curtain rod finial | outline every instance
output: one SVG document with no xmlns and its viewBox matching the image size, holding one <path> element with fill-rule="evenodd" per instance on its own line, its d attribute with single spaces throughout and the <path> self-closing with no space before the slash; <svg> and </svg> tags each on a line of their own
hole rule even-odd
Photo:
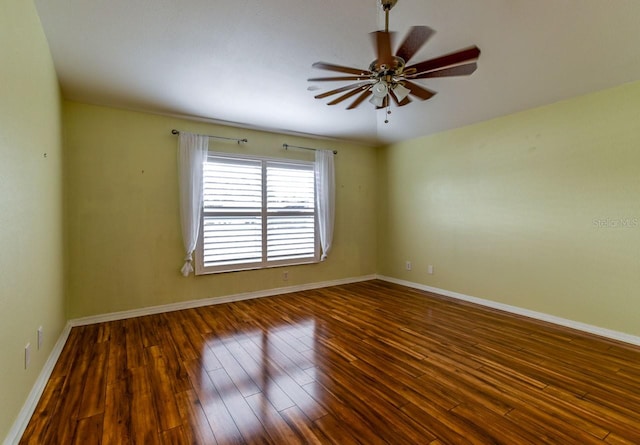
<svg viewBox="0 0 640 445">
<path fill-rule="evenodd" d="M 171 134 L 175 135 L 179 134 L 179 131 L 175 129 L 172 129 L 171 132 Z"/>
</svg>

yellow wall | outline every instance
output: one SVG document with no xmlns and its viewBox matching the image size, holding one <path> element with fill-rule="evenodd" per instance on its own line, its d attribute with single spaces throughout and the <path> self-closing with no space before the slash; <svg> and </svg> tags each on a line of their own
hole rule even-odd
<svg viewBox="0 0 640 445">
<path fill-rule="evenodd" d="M 47 44 L 32 1 L 14 0 L 0 0 L 0 377 L 0 439 L 6 436 L 64 326 L 62 198 L 62 155 L 59 89 Z M 24 370 L 24 347 L 29 341 L 32 347 L 31 364 L 28 369 Z M 38 351 L 36 332 L 41 324 L 45 333 L 43 348 Z"/>
<path fill-rule="evenodd" d="M 640 327 L 640 82 L 627 85 L 459 129 L 397 144 L 380 150 L 379 273 L 393 277 L 511 305 L 638 336 Z M 405 271 L 405 260 L 413 261 L 413 271 Z M 428 265 L 434 265 L 434 275 L 427 274 Z"/>
<path fill-rule="evenodd" d="M 66 101 L 63 108 L 65 133 L 67 220 L 69 262 L 67 316 L 73 318 L 205 298 L 368 275 L 376 272 L 376 179 L 377 151 L 369 147 L 198 123 L 160 116 L 75 103 Z M 337 216 L 333 248 L 328 260 L 320 264 L 183 278 L 179 271 L 184 256 L 179 221 L 176 154 L 177 138 L 169 133 L 171 128 L 230 137 L 247 137 L 250 143 L 241 146 L 226 142 L 210 142 L 210 149 L 279 157 L 290 157 L 313 160 L 312 152 L 283 150 L 282 143 L 340 150 L 336 160 Z M 289 281 L 282 280 L 283 269 L 288 271 Z"/>
</svg>

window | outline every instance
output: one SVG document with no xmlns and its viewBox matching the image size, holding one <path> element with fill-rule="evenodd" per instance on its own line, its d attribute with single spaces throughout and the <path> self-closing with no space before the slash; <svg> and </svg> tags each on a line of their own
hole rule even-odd
<svg viewBox="0 0 640 445">
<path fill-rule="evenodd" d="M 217 153 L 210 153 L 203 167 L 204 185 L 202 222 L 197 251 L 196 274 L 202 274 L 226 271 L 261 268 L 292 264 L 309 263 L 319 261 L 319 248 L 315 204 L 314 164 L 310 162 L 243 157 Z"/>
</svg>

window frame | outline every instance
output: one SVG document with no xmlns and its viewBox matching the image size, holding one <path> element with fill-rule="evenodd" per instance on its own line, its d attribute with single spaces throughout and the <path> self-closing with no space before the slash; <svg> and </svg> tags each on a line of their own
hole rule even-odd
<svg viewBox="0 0 640 445">
<path fill-rule="evenodd" d="M 207 155 L 207 162 L 213 157 L 234 159 L 250 161 L 257 161 L 261 162 L 262 178 L 261 182 L 262 202 L 261 210 L 251 211 L 233 211 L 225 212 L 223 216 L 260 217 L 262 233 L 261 261 L 226 265 L 204 266 L 204 219 L 212 214 L 204 209 L 204 196 L 201 204 L 202 208 L 198 238 L 195 251 L 195 275 L 203 275 L 230 272 L 266 269 L 277 267 L 320 263 L 321 253 L 318 220 L 317 199 L 315 169 L 315 161 L 309 161 L 241 154 L 209 151 Z M 269 216 L 298 216 L 302 213 L 298 211 L 285 211 L 269 212 L 267 208 L 267 167 L 268 163 L 284 165 L 298 165 L 308 167 L 313 172 L 314 194 L 313 216 L 314 226 L 314 253 L 312 257 L 276 260 L 267 260 L 267 223 Z"/>
</svg>

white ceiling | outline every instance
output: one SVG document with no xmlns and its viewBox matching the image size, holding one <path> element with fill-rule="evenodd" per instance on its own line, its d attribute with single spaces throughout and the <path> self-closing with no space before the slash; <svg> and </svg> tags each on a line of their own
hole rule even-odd
<svg viewBox="0 0 640 445">
<path fill-rule="evenodd" d="M 152 112 L 195 117 L 247 127 L 331 137 L 373 143 L 384 143 L 414 138 L 640 79 L 640 0 L 400 0 L 390 15 L 390 31 L 397 31 L 397 45 L 411 25 L 427 25 L 437 32 L 411 61 L 417 62 L 472 45 L 482 48 L 478 69 L 472 76 L 422 80 L 418 83 L 439 93 L 432 99 L 393 109 L 389 124 L 384 124 L 384 114 L 365 101 L 357 110 L 344 110 L 349 101 L 335 106 L 326 106 L 327 100 L 316 100 L 307 78 L 335 74 L 311 68 L 312 62 L 321 61 L 365 69 L 375 57 L 369 33 L 383 27 L 383 14 L 377 0 L 261 0 L 228 0 L 35 0 L 54 60 L 65 99 Z M 339 87 L 341 83 L 321 85 L 322 91 Z"/>
</svg>

